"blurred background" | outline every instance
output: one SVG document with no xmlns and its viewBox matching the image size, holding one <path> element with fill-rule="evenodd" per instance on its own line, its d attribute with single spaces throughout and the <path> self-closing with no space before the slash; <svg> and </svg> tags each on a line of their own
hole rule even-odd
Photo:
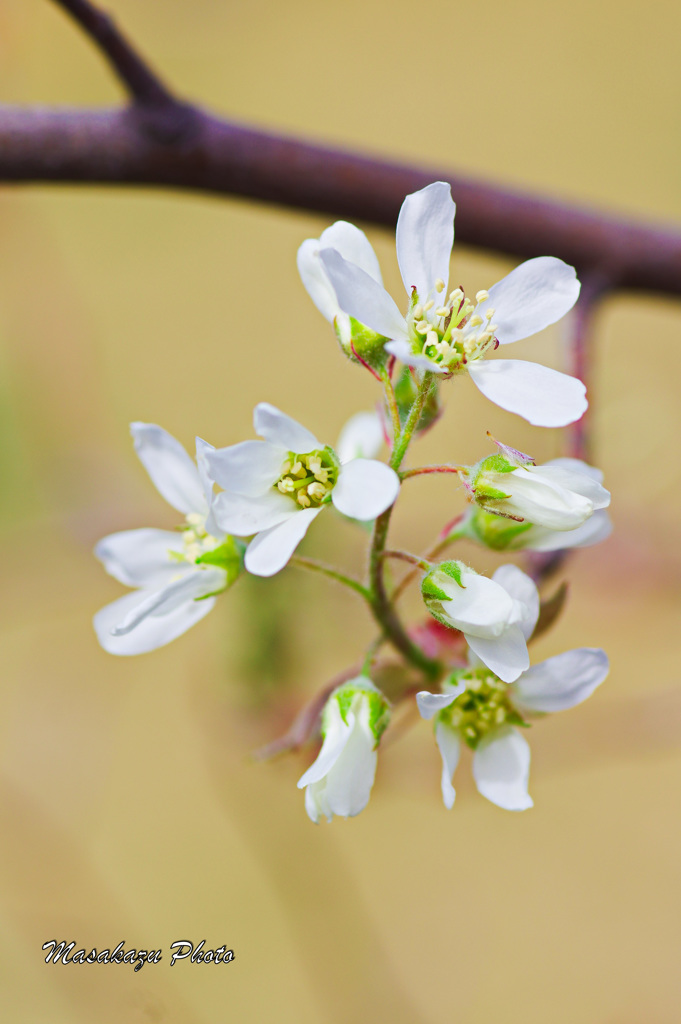
<svg viewBox="0 0 681 1024">
<path fill-rule="evenodd" d="M 331 331 L 309 301 L 295 273 L 295 249 L 329 221 L 240 201 L 125 190 L 3 187 L 0 193 L 0 514 L 2 685 L 0 692 L 0 970 L 4 1016 L 28 1024 L 238 1021 L 331 1024 L 352 1020 L 476 1024 L 502 1019 L 508 1024 L 672 1024 L 679 1019 L 681 699 L 678 646 L 681 557 L 678 544 L 681 304 L 652 296 L 617 295 L 596 316 L 597 356 L 593 371 L 594 453 L 612 491 L 616 533 L 605 545 L 578 553 L 566 569 L 572 596 L 561 622 L 535 646 L 536 660 L 575 646 L 604 646 L 612 659 L 611 677 L 584 707 L 538 722 L 531 731 L 533 811 L 513 816 L 487 803 L 473 790 L 467 759 L 457 771 L 457 806 L 446 813 L 439 793 L 439 757 L 425 722 L 382 750 L 372 802 L 360 818 L 313 827 L 295 785 L 312 752 L 261 764 L 250 753 L 283 731 L 306 698 L 355 659 L 374 632 L 355 596 L 291 568 L 273 581 L 242 580 L 207 619 L 169 647 L 135 659 L 117 659 L 100 650 L 91 627 L 92 613 L 124 592 L 91 555 L 94 542 L 108 532 L 145 525 L 173 528 L 176 517 L 154 490 L 132 450 L 128 421 L 157 421 L 192 449 L 194 433 L 220 446 L 252 436 L 251 409 L 261 399 L 281 405 L 331 444 L 348 416 L 375 403 L 375 381 L 340 357 Z M 681 7 L 653 0 L 442 4 L 353 0 L 337 3 L 190 0 L 110 0 L 110 9 L 176 90 L 248 123 L 435 166 L 667 224 L 681 219 L 678 54 Z M 99 105 L 120 101 L 119 88 L 90 43 L 46 0 L 4 0 L 0 12 L 0 93 L 4 102 Z M 466 379 L 445 388 L 446 416 L 409 459 L 473 461 L 487 453 L 486 430 L 541 460 L 561 454 L 561 432 L 535 429 L 486 402 Z M 394 544 L 421 550 L 464 503 L 452 480 L 425 479 L 408 484 L 394 526 Z M 135 973 L 127 966 L 45 966 L 40 946 L 52 937 L 95 947 L 164 948 L 164 962 Z M 312 530 L 304 552 L 362 571 L 365 534 L 328 514 Z M 472 292 L 504 276 L 511 262 L 460 247 L 453 256 L 453 277 Z M 201 939 L 236 951 L 230 966 L 167 965 L 170 942 Z M 563 327 L 517 345 L 513 354 L 563 366 Z M 371 229 L 387 285 L 400 289 L 391 234 Z M 497 563 L 471 546 L 460 553 L 482 570 Z"/>
</svg>

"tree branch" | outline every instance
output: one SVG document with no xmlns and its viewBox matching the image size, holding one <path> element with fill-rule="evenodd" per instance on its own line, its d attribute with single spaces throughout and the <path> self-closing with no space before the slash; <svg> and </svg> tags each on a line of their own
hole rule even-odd
<svg viewBox="0 0 681 1024">
<path fill-rule="evenodd" d="M 457 239 L 464 243 L 523 259 L 551 253 L 576 266 L 582 274 L 594 267 L 607 274 L 610 286 L 681 295 L 681 230 L 667 230 L 476 182 L 441 168 L 420 168 L 393 163 L 250 129 L 174 98 L 109 19 L 86 0 L 56 0 L 92 38 L 135 100 L 128 109 L 98 110 L 0 106 L 0 181 L 29 183 L 52 182 L 180 189 L 240 197 L 393 227 L 404 196 L 435 180 L 449 180 L 458 204 Z"/>
</svg>

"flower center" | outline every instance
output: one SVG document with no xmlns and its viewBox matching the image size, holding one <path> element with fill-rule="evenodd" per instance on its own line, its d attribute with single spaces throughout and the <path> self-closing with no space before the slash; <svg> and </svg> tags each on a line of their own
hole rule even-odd
<svg viewBox="0 0 681 1024">
<path fill-rule="evenodd" d="M 274 485 L 283 494 L 288 495 L 302 508 L 316 508 L 330 501 L 331 492 L 337 481 L 340 465 L 334 450 L 328 447 L 303 454 L 290 453 L 282 468 L 280 476 Z"/>
<path fill-rule="evenodd" d="M 467 688 L 451 705 L 439 713 L 443 721 L 459 731 L 465 741 L 471 748 L 475 749 L 483 737 L 492 730 L 506 724 L 527 725 L 511 703 L 509 687 L 486 668 L 468 669 L 456 674 L 455 682 L 465 682 Z"/>
<path fill-rule="evenodd" d="M 451 292 L 447 301 L 430 298 L 423 304 L 417 302 L 410 309 L 407 316 L 410 335 L 415 353 L 425 355 L 433 362 L 444 367 L 451 373 L 463 370 L 467 363 L 482 357 L 490 350 L 499 346 L 494 334 L 498 326 L 492 322 L 495 309 L 486 309 L 483 316 L 477 311 L 480 304 L 490 298 L 487 291 L 479 291 L 472 302 L 460 287 Z M 444 282 L 438 280 L 432 293 L 436 295 L 444 289 Z"/>
<path fill-rule="evenodd" d="M 185 516 L 186 524 L 178 528 L 182 531 L 183 550 L 179 552 L 169 552 L 172 559 L 179 562 L 187 562 L 194 565 L 207 553 L 214 550 L 220 545 L 220 541 L 207 532 L 205 526 L 205 517 L 197 513 L 190 513 Z M 202 568 L 208 567 L 202 564 Z"/>
</svg>

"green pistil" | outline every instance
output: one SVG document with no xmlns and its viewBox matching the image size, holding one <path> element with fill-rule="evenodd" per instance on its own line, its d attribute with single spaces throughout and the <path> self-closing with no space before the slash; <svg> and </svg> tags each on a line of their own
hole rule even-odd
<svg viewBox="0 0 681 1024">
<path fill-rule="evenodd" d="M 467 689 L 447 708 L 440 712 L 438 718 L 459 732 L 470 748 L 475 749 L 483 738 L 493 730 L 508 724 L 527 727 L 528 723 L 520 715 L 511 702 L 509 686 L 500 680 L 486 668 L 470 669 L 456 674 L 456 682 L 466 682 Z"/>
</svg>

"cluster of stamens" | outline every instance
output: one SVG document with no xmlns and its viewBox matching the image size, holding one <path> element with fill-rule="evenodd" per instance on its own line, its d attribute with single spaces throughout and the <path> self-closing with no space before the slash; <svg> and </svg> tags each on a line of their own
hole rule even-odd
<svg viewBox="0 0 681 1024">
<path fill-rule="evenodd" d="M 489 293 L 485 290 L 477 292 L 473 303 L 460 287 L 450 292 L 449 299 L 436 306 L 436 301 L 430 297 L 423 305 L 419 302 L 410 310 L 409 318 L 412 337 L 420 352 L 434 362 L 445 367 L 452 373 L 464 367 L 468 362 L 482 357 L 489 349 L 497 347 L 498 343 L 495 338 L 496 324 L 492 323 L 495 312 L 492 308 L 485 310 L 484 316 L 476 312 L 478 306 L 489 298 Z M 435 283 L 435 293 L 444 292 L 444 282 L 439 278 Z"/>
<path fill-rule="evenodd" d="M 459 676 L 459 681 L 465 681 L 467 689 L 448 707 L 439 713 L 442 719 L 460 732 L 467 744 L 474 749 L 483 737 L 492 730 L 507 723 L 525 724 L 510 700 L 510 691 L 507 685 L 484 668 L 470 670 Z"/>
<path fill-rule="evenodd" d="M 338 473 L 338 464 L 328 448 L 301 455 L 289 452 L 289 457 L 283 465 L 280 476 L 275 485 L 282 494 L 289 495 L 302 508 L 318 507 L 323 504 L 335 485 Z"/>
<path fill-rule="evenodd" d="M 186 525 L 179 527 L 182 531 L 183 549 L 180 553 L 171 550 L 170 554 L 173 559 L 180 562 L 188 562 L 194 565 L 202 555 L 218 546 L 219 541 L 206 531 L 204 517 L 198 513 L 191 513 L 186 515 Z"/>
</svg>

